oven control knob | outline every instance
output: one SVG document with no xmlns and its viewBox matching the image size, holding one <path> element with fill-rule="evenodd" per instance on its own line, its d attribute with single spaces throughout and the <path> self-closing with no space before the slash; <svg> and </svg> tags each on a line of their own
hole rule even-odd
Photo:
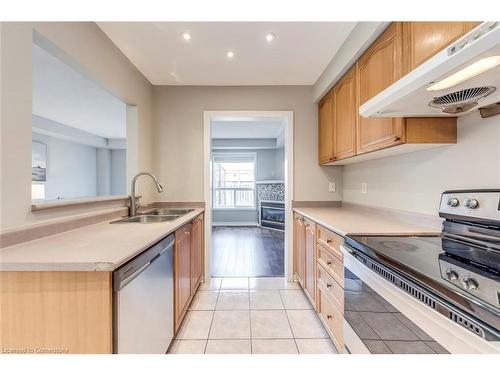
<svg viewBox="0 0 500 375">
<path fill-rule="evenodd" d="M 479 286 L 477 281 L 475 279 L 471 278 L 464 278 L 463 281 L 463 285 L 466 290 L 473 290 L 478 289 Z"/>
<path fill-rule="evenodd" d="M 479 205 L 479 203 L 477 199 L 468 199 L 465 204 L 466 207 L 472 209 L 476 209 Z"/>
<path fill-rule="evenodd" d="M 450 281 L 458 280 L 459 276 L 456 271 L 451 270 L 447 270 L 446 273 L 446 278 Z"/>
<path fill-rule="evenodd" d="M 458 198 L 454 197 L 448 200 L 448 205 L 452 207 L 456 207 L 459 206 L 460 203 Z"/>
</svg>

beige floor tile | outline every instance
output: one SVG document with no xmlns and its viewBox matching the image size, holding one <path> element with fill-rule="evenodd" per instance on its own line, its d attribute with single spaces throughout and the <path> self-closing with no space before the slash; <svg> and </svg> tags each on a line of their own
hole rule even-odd
<svg viewBox="0 0 500 375">
<path fill-rule="evenodd" d="M 302 290 L 280 290 L 281 295 L 285 309 L 311 309 L 313 308 L 306 296 Z"/>
<path fill-rule="evenodd" d="M 249 280 L 249 288 L 252 289 L 268 289 L 273 290 L 278 289 L 279 280 L 283 279 L 281 278 L 269 277 L 250 277 Z"/>
<path fill-rule="evenodd" d="M 249 292 L 246 290 L 221 290 L 219 293 L 218 302 L 217 300 L 216 310 L 249 310 Z"/>
<path fill-rule="evenodd" d="M 174 340 L 169 350 L 169 354 L 204 354 L 206 344 L 208 340 Z"/>
<path fill-rule="evenodd" d="M 198 290 L 219 290 L 221 285 L 222 279 L 223 278 L 211 278 L 210 281 L 202 283 L 199 288 Z"/>
<path fill-rule="evenodd" d="M 290 282 L 285 278 L 277 278 L 276 282 L 277 284 L 277 288 L 287 290 L 287 289 L 300 290 L 301 288 L 300 284 L 297 282 Z"/>
<path fill-rule="evenodd" d="M 208 340 L 205 354 L 251 354 L 251 340 Z"/>
<path fill-rule="evenodd" d="M 252 354 L 298 354 L 297 348 L 293 339 L 257 339 L 252 341 Z"/>
<path fill-rule="evenodd" d="M 260 339 L 275 338 L 293 338 L 286 314 L 284 310 L 251 310 L 251 322 L 252 338 Z"/>
<path fill-rule="evenodd" d="M 191 310 L 214 310 L 216 305 L 219 292 L 217 291 L 198 291 L 195 296 L 191 305 L 189 308 Z"/>
<path fill-rule="evenodd" d="M 177 335 L 177 339 L 181 340 L 186 339 L 196 340 L 197 339 L 207 339 L 210 329 L 214 312 L 212 311 L 188 311 L 185 317 L 179 332 Z"/>
<path fill-rule="evenodd" d="M 242 278 L 232 277 L 223 277 L 221 285 L 221 289 L 248 289 L 248 278 L 246 277 Z"/>
<path fill-rule="evenodd" d="M 284 309 L 280 294 L 278 290 L 250 290 L 250 309 L 269 310 Z"/>
<path fill-rule="evenodd" d="M 329 339 L 296 339 L 296 343 L 300 354 L 338 354 L 331 340 Z"/>
<path fill-rule="evenodd" d="M 250 316 L 249 311 L 215 311 L 215 313 L 209 337 L 211 339 L 250 339 Z"/>
<path fill-rule="evenodd" d="M 295 338 L 328 338 L 328 334 L 323 327 L 315 311 L 311 310 L 286 310 L 291 327 Z"/>
</svg>

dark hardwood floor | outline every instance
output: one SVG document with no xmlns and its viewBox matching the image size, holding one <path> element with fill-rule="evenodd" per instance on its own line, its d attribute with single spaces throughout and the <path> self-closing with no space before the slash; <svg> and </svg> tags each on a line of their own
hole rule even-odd
<svg viewBox="0 0 500 375">
<path fill-rule="evenodd" d="M 256 227 L 218 227 L 212 227 L 212 276 L 284 276 L 284 232 Z"/>
</svg>

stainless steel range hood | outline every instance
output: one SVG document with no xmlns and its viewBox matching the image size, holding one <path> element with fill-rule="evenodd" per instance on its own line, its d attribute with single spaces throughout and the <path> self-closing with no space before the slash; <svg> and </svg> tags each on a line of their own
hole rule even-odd
<svg viewBox="0 0 500 375">
<path fill-rule="evenodd" d="M 444 50 L 440 52 L 399 80 L 362 105 L 359 110 L 360 115 L 373 118 L 394 117 L 459 117 L 487 105 L 500 101 L 500 45 L 500 22 L 484 22 Z M 494 67 L 445 89 L 428 90 L 433 85 L 447 82 L 441 82 L 456 73 L 462 75 L 467 73 L 463 70 L 476 63 L 488 67 L 488 63 Z M 460 98 L 466 98 L 460 102 Z M 477 97 L 472 96 L 477 93 Z M 453 103 L 455 97 L 457 101 Z"/>
</svg>

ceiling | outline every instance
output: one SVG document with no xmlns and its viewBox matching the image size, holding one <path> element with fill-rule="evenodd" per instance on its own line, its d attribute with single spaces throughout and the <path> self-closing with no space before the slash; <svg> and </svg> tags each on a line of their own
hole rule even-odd
<svg viewBox="0 0 500 375">
<path fill-rule="evenodd" d="M 33 99 L 32 110 L 33 114 L 86 132 L 106 138 L 126 138 L 126 104 L 121 101 L 75 70 L 37 45 L 33 43 Z"/>
<path fill-rule="evenodd" d="M 356 24 L 355 22 L 97 22 L 99 26 L 127 57 L 145 76 L 153 85 L 196 85 L 219 86 L 250 85 L 313 85 L 332 59 Z M 269 43 L 265 38 L 268 33 L 275 34 L 275 40 Z M 188 42 L 182 38 L 182 32 L 189 32 L 191 38 Z M 234 58 L 229 59 L 226 55 L 229 50 L 234 52 Z"/>
</svg>

